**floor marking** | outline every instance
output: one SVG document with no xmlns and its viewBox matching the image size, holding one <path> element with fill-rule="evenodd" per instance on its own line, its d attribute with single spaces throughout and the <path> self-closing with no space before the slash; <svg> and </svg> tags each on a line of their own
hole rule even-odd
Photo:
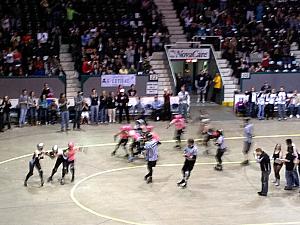
<svg viewBox="0 0 300 225">
<path fill-rule="evenodd" d="M 74 194 L 77 187 L 83 182 L 94 177 L 102 174 L 114 172 L 139 168 L 144 168 L 147 166 L 133 166 L 131 167 L 127 167 L 109 170 L 104 171 L 93 174 L 81 180 L 75 184 L 71 190 L 70 194 L 71 198 L 76 205 L 82 209 L 86 211 L 99 217 L 105 218 L 109 220 L 113 220 L 117 222 L 128 224 L 137 225 L 144 225 L 146 224 L 139 223 L 132 221 L 123 220 L 121 219 L 112 217 L 98 213 L 91 209 L 83 205 L 75 198 Z M 252 137 L 255 139 L 271 138 L 286 137 L 300 137 L 300 134 L 280 134 L 278 135 L 272 135 L 258 136 Z M 300 221 L 296 222 L 275 223 L 253 224 L 244 224 L 247 225 L 299 225 Z M 13 161 L 28 157 L 32 155 L 32 153 L 15 157 L 2 161 L 0 161 L 0 165 Z M 88 145 L 80 146 L 77 147 L 92 147 L 113 146 L 117 143 L 101 143 L 99 144 Z M 167 164 L 157 165 L 157 167 L 164 167 L 181 166 L 182 163 L 178 164 Z M 245 138 L 242 136 L 238 136 L 236 137 L 228 137 L 224 140 L 239 140 Z M 215 165 L 215 162 L 209 162 L 207 163 L 197 163 L 194 165 Z M 166 140 L 160 142 L 164 143 L 172 143 L 176 140 Z M 223 162 L 223 164 L 240 164 L 240 162 Z M 194 139 L 198 141 L 203 139 Z M 185 141 L 187 140 L 182 140 Z"/>
<path fill-rule="evenodd" d="M 300 134 L 280 134 L 278 135 L 270 135 L 254 136 L 253 139 L 257 139 L 272 138 L 289 137 L 300 137 Z M 78 146 L 79 147 L 97 147 L 110 146 L 114 146 L 118 143 L 114 142 L 116 143 L 104 143 L 88 145 Z M 225 140 L 237 140 L 244 139 L 244 137 L 242 136 L 237 136 L 235 137 L 225 137 Z M 161 143 L 172 143 L 176 142 L 176 140 L 162 140 Z M 204 139 L 202 139 L 195 139 L 195 141 L 200 141 Z M 188 140 L 182 140 L 182 142 L 186 142 Z"/>
<path fill-rule="evenodd" d="M 75 197 L 75 193 L 78 187 L 84 182 L 93 178 L 104 174 L 122 171 L 142 168 L 146 168 L 146 164 L 142 166 L 133 166 L 125 167 L 98 172 L 94 174 L 92 174 L 76 182 L 76 183 L 72 188 L 70 192 L 70 196 L 73 202 L 80 208 L 96 216 L 106 219 L 126 224 L 137 225 L 150 225 L 148 224 L 138 223 L 138 222 L 127 220 L 106 215 L 99 213 L 88 207 L 84 205 Z M 243 224 L 246 225 L 287 225 L 300 224 L 300 221 L 298 222 L 275 223 L 255 224 Z M 180 163 L 175 163 L 177 164 L 166 164 L 158 165 L 155 167 L 168 167 L 181 166 L 184 164 Z M 217 163 L 213 162 L 202 162 L 198 163 L 195 163 L 195 165 L 214 165 Z M 223 162 L 223 164 L 240 164 L 240 162 L 235 161 L 233 162 Z M 252 163 L 256 161 L 250 161 Z"/>
</svg>

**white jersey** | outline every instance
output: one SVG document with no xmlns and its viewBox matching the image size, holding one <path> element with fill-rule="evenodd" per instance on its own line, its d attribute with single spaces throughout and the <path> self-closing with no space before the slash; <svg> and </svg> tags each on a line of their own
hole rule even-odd
<svg viewBox="0 0 300 225">
<path fill-rule="evenodd" d="M 261 93 L 260 92 L 257 96 L 257 104 L 260 105 L 264 105 L 265 103 L 265 94 Z"/>
<path fill-rule="evenodd" d="M 219 148 L 223 150 L 224 149 L 226 149 L 226 147 L 224 142 L 224 138 L 221 134 L 216 141 L 216 143 L 219 147 Z"/>
<path fill-rule="evenodd" d="M 277 96 L 275 93 L 271 93 L 267 95 L 266 98 L 266 104 L 275 104 L 275 103 Z"/>
</svg>

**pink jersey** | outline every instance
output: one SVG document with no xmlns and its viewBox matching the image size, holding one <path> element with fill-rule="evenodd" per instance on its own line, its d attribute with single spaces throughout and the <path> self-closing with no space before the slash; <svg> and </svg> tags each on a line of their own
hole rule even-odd
<svg viewBox="0 0 300 225">
<path fill-rule="evenodd" d="M 184 118 L 176 119 L 176 118 L 172 120 L 171 123 L 172 124 L 174 124 L 176 129 L 176 130 L 180 130 L 185 128 L 186 124 L 185 126 L 185 122 Z"/>
<path fill-rule="evenodd" d="M 74 148 L 72 148 L 68 150 L 68 161 L 74 161 L 75 159 L 75 155 L 76 149 Z"/>
<path fill-rule="evenodd" d="M 154 132 L 151 132 L 152 135 L 154 140 L 156 141 L 160 141 L 160 138 L 158 134 Z"/>
<path fill-rule="evenodd" d="M 127 131 L 121 131 L 121 133 L 119 135 L 120 139 L 128 139 L 129 137 L 129 135 Z"/>
</svg>

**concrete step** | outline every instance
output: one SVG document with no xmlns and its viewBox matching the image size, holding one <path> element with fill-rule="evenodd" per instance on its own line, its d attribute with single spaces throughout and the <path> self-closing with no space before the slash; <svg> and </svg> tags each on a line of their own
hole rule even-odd
<svg viewBox="0 0 300 225">
<path fill-rule="evenodd" d="M 63 62 L 71 62 L 72 60 L 72 55 L 69 53 L 61 53 L 59 57 L 60 57 L 60 61 Z"/>
<path fill-rule="evenodd" d="M 157 7 L 159 7 L 159 11 L 160 10 L 164 13 L 165 10 L 172 11 L 174 11 L 174 7 L 171 5 L 161 5 Z"/>
<path fill-rule="evenodd" d="M 152 69 L 156 70 L 157 69 L 167 69 L 168 68 L 167 65 L 164 64 L 160 65 L 152 65 L 152 63 L 150 63 L 152 67 Z"/>
<path fill-rule="evenodd" d="M 233 98 L 234 97 L 234 93 L 233 92 L 231 93 L 224 93 L 224 98 Z"/>
<path fill-rule="evenodd" d="M 220 72 L 222 76 L 223 77 L 227 76 L 231 76 L 232 74 L 232 69 L 228 68 L 222 68 L 221 67 Z"/>
<path fill-rule="evenodd" d="M 179 28 L 178 30 L 169 30 L 170 35 L 184 35 L 184 31 Z"/>
<path fill-rule="evenodd" d="M 77 92 L 79 89 L 79 87 L 67 87 L 66 89 L 67 93 L 73 92 Z"/>
<path fill-rule="evenodd" d="M 164 65 L 164 61 L 160 60 L 152 60 L 151 63 L 151 65 Z"/>
<path fill-rule="evenodd" d="M 173 31 L 182 30 L 183 30 L 183 28 L 179 26 L 180 27 L 168 27 L 169 32 Z"/>
<path fill-rule="evenodd" d="M 215 55 L 217 59 L 221 59 L 222 55 L 221 51 L 215 51 Z"/>
<path fill-rule="evenodd" d="M 172 38 L 170 39 L 171 43 L 182 42 L 187 42 L 187 39 L 185 38 Z"/>
<path fill-rule="evenodd" d="M 168 74 L 168 70 L 166 69 L 157 69 L 154 71 L 158 74 Z"/>
<path fill-rule="evenodd" d="M 225 98 L 225 96 L 223 102 L 234 102 L 234 98 L 233 97 L 231 98 Z"/>
<path fill-rule="evenodd" d="M 223 80 L 223 84 L 226 86 L 227 85 L 231 85 L 235 84 L 233 80 L 227 80 L 221 79 Z"/>
<path fill-rule="evenodd" d="M 170 13 L 168 12 L 167 14 L 163 14 L 163 17 L 167 19 L 172 19 L 177 18 L 177 15 L 173 12 L 174 13 Z"/>
<path fill-rule="evenodd" d="M 78 83 L 73 83 L 67 82 L 66 86 L 67 90 L 69 88 L 79 88 L 80 86 L 80 84 Z"/>
<path fill-rule="evenodd" d="M 174 20 L 176 18 L 169 19 L 169 18 L 165 20 L 165 22 L 166 26 L 171 27 L 180 27 L 180 23 L 179 22 Z"/>
<path fill-rule="evenodd" d="M 180 24 L 180 22 L 179 18 L 163 18 L 163 20 L 166 24 L 166 22 L 171 22 L 175 23 L 175 22 L 179 24 Z"/>
<path fill-rule="evenodd" d="M 67 92 L 67 98 L 75 98 L 73 97 L 77 96 L 77 91 L 75 92 Z"/>
<path fill-rule="evenodd" d="M 171 82 L 170 81 L 166 81 L 162 82 L 159 81 L 158 83 L 160 87 L 160 85 L 166 86 L 170 86 L 171 84 Z"/>
<path fill-rule="evenodd" d="M 170 81 L 169 77 L 160 77 L 159 75 L 158 82 L 165 82 Z"/>
<path fill-rule="evenodd" d="M 74 63 L 72 62 L 61 62 L 61 65 L 64 70 L 70 70 L 68 71 L 74 70 Z"/>
<path fill-rule="evenodd" d="M 159 79 L 162 78 L 169 78 L 169 74 L 168 73 L 164 73 L 162 74 L 158 74 Z"/>
</svg>

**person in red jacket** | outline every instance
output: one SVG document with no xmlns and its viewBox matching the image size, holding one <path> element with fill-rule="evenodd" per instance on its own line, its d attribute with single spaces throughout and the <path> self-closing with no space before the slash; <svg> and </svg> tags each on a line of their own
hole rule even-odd
<svg viewBox="0 0 300 225">
<path fill-rule="evenodd" d="M 82 72 L 85 74 L 90 74 L 92 71 L 93 69 L 91 61 L 90 63 L 85 57 L 85 59 L 82 66 Z"/>
</svg>

